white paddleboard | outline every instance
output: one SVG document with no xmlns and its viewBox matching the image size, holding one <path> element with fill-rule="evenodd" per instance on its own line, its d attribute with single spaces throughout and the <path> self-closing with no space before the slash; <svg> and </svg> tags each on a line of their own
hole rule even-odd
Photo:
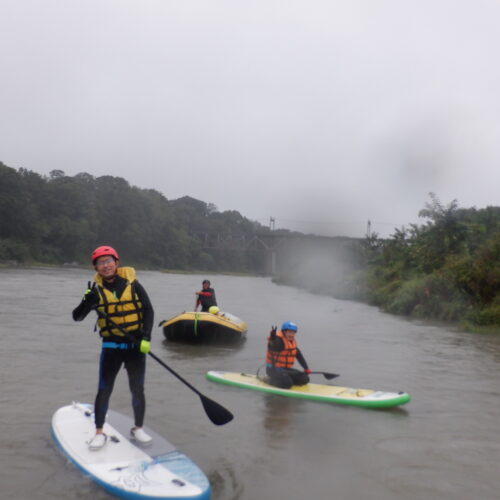
<svg viewBox="0 0 500 500">
<path fill-rule="evenodd" d="M 87 444 L 95 433 L 93 406 L 75 402 L 59 409 L 54 414 L 52 420 L 52 434 L 55 441 L 63 451 L 80 469 L 108 491 L 121 498 L 142 500 L 151 499 L 188 500 L 186 499 L 209 500 L 211 493 L 209 481 L 202 471 L 185 455 L 178 451 L 171 443 L 149 428 L 143 427 L 153 439 L 152 443 L 144 448 L 130 437 L 130 430 L 133 426 L 133 419 L 109 409 L 103 431 L 108 437 L 106 445 L 98 451 L 90 451 Z"/>
</svg>

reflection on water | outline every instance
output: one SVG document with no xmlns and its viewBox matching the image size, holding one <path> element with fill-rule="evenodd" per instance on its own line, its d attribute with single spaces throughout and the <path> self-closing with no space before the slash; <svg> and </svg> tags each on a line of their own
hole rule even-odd
<svg viewBox="0 0 500 500">
<path fill-rule="evenodd" d="M 300 412 L 300 406 L 299 402 L 287 397 L 267 394 L 263 394 L 264 403 L 263 420 L 263 425 L 268 437 L 270 447 L 276 450 L 283 449 L 286 444 L 286 441 L 292 437 L 295 431 L 294 425 L 290 425 L 295 417 L 296 419 Z"/>
<path fill-rule="evenodd" d="M 178 342 L 172 342 L 165 339 L 162 342 L 162 348 L 174 359 L 199 358 L 210 358 L 219 357 L 223 358 L 236 352 L 244 348 L 244 343 L 233 344 L 224 346 L 218 345 L 196 344 L 185 344 Z"/>
<path fill-rule="evenodd" d="M 219 460 L 217 470 L 213 471 L 207 475 L 212 489 L 212 497 L 214 500 L 218 498 L 231 499 L 235 499 L 239 498 L 244 489 L 244 483 L 238 479 L 239 477 L 235 470 L 235 466 L 226 460 Z"/>
</svg>

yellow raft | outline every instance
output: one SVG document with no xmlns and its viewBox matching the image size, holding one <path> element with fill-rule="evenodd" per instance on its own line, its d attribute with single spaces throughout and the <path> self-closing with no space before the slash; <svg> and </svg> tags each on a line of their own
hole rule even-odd
<svg viewBox="0 0 500 500">
<path fill-rule="evenodd" d="M 235 343 L 240 342 L 246 338 L 247 328 L 247 323 L 235 316 L 229 313 L 220 311 L 216 314 L 205 312 L 201 312 L 187 311 L 161 322 L 159 326 L 163 328 L 164 335 L 167 340 L 176 342 L 197 343 Z"/>
</svg>

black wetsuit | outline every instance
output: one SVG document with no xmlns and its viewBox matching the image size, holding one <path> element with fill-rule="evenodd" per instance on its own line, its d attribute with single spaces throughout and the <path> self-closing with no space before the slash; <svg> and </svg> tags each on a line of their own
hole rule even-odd
<svg viewBox="0 0 500 500">
<path fill-rule="evenodd" d="M 141 353 L 137 345 L 125 337 L 112 334 L 103 339 L 103 346 L 100 356 L 98 389 L 94 407 L 96 428 L 103 428 L 110 398 L 118 371 L 124 365 L 128 375 L 129 385 L 132 396 L 132 403 L 134 414 L 134 425 L 142 428 L 145 412 L 144 380 L 145 372 L 146 355 Z M 141 284 L 135 281 L 133 286 L 142 305 L 142 334 L 139 339 L 150 341 L 154 320 L 154 312 L 149 297 Z M 120 298 L 127 285 L 127 280 L 117 275 L 112 283 L 103 281 L 103 286 Z M 88 315 L 92 308 L 86 301 L 82 301 L 72 312 L 74 321 L 81 321 Z M 105 347 L 113 344 L 117 347 Z"/>
<path fill-rule="evenodd" d="M 217 303 L 214 288 L 204 288 L 199 292 L 198 298 L 196 302 L 196 306 L 201 305 L 201 312 L 208 312 L 211 306 L 217 306 Z"/>
</svg>

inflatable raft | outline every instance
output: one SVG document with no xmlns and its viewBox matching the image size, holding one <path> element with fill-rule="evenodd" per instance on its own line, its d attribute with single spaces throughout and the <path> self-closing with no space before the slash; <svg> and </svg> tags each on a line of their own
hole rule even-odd
<svg viewBox="0 0 500 500">
<path fill-rule="evenodd" d="M 197 343 L 235 343 L 240 342 L 246 338 L 247 325 L 244 321 L 229 313 L 220 311 L 216 314 L 205 312 L 196 312 L 184 312 L 164 321 L 160 322 L 159 326 L 163 328 L 164 335 L 167 340 L 176 342 Z"/>
</svg>

